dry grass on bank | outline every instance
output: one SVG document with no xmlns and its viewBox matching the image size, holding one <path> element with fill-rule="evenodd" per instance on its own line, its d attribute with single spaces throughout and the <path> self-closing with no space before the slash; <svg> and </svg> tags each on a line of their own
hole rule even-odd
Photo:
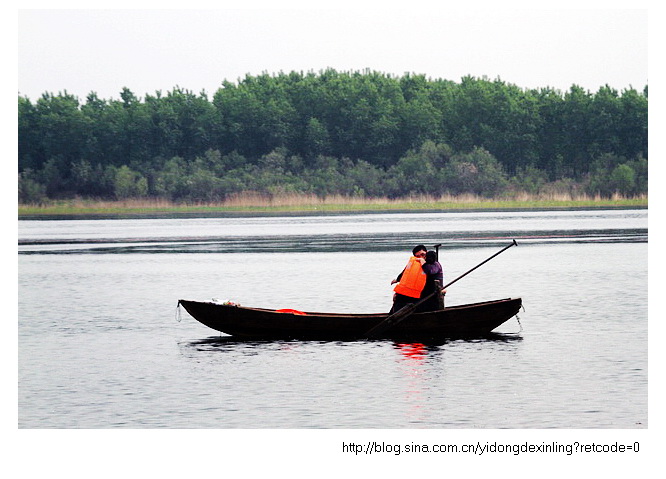
<svg viewBox="0 0 666 479">
<path fill-rule="evenodd" d="M 130 199 L 113 201 L 78 199 L 62 201 L 55 201 L 40 205 L 19 205 L 19 215 L 120 214 L 192 213 L 201 212 L 266 212 L 359 211 L 489 209 L 618 206 L 647 206 L 647 195 L 629 199 L 618 194 L 611 198 L 602 198 L 598 196 L 558 194 L 536 195 L 517 193 L 509 197 L 491 199 L 470 195 L 450 196 L 414 196 L 396 199 L 382 198 L 368 198 L 341 196 L 330 196 L 323 198 L 315 195 L 289 194 L 270 196 L 248 193 L 244 193 L 232 197 L 222 202 L 177 203 L 162 199 Z"/>
</svg>

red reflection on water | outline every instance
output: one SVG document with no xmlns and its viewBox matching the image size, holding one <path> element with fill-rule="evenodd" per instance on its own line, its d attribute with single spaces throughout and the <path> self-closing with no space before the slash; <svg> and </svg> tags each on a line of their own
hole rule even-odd
<svg viewBox="0 0 666 479">
<path fill-rule="evenodd" d="M 427 414 L 427 399 L 424 392 L 427 388 L 427 379 L 423 377 L 425 373 L 425 362 L 428 352 L 426 345 L 421 343 L 394 343 L 394 347 L 399 348 L 401 363 L 405 366 L 400 368 L 403 372 L 405 381 L 402 388 L 404 395 L 405 407 L 404 412 L 409 422 L 419 423 L 424 420 Z"/>
<path fill-rule="evenodd" d="M 421 343 L 398 343 L 397 345 L 400 349 L 401 354 L 404 356 L 404 359 L 421 361 L 426 358 L 427 353 L 427 349 L 425 345 Z"/>
</svg>

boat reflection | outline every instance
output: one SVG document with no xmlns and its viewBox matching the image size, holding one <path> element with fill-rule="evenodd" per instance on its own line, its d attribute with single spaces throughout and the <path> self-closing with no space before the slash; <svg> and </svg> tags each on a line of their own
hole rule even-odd
<svg viewBox="0 0 666 479">
<path fill-rule="evenodd" d="M 238 351 L 240 347 L 245 351 L 259 350 L 268 348 L 275 349 L 283 349 L 296 347 L 303 341 L 290 340 L 252 339 L 235 337 L 228 335 L 222 335 L 218 336 L 213 336 L 206 338 L 187 341 L 185 345 L 198 351 L 218 351 L 222 352 L 229 351 Z"/>
<path fill-rule="evenodd" d="M 422 359 L 429 355 L 443 351 L 443 346 L 452 346 L 456 344 L 466 344 L 484 342 L 492 342 L 499 343 L 504 342 L 508 343 L 518 341 L 522 341 L 522 337 L 519 332 L 511 333 L 505 333 L 492 332 L 481 335 L 476 335 L 465 337 L 428 339 L 426 338 L 408 338 L 402 341 L 394 341 L 392 346 L 396 349 L 407 359 L 416 357 Z"/>
<path fill-rule="evenodd" d="M 236 337 L 229 335 L 220 335 L 187 341 L 188 346 L 200 351 L 210 351 L 215 349 L 223 351 L 232 346 L 241 346 L 245 348 L 264 348 L 268 346 L 280 348 L 295 347 L 301 344 L 337 344 L 341 346 L 357 343 L 382 343 L 388 340 L 376 339 L 372 340 L 362 339 L 344 341 L 340 340 L 309 340 L 287 339 L 271 339 Z M 423 361 L 435 353 L 441 353 L 443 346 L 459 343 L 490 342 L 507 342 L 522 341 L 522 337 L 516 333 L 489 333 L 485 335 L 466 338 L 411 341 L 392 342 L 392 346 L 397 349 L 405 360 Z"/>
</svg>

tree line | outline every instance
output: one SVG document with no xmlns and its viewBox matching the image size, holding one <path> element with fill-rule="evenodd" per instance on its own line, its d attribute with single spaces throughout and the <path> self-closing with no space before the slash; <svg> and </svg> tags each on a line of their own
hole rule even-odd
<svg viewBox="0 0 666 479">
<path fill-rule="evenodd" d="M 69 93 L 45 93 L 34 102 L 23 96 L 18 97 L 19 202 L 35 202 L 76 196 L 98 198 L 158 197 L 178 201 L 218 201 L 238 193 L 250 191 L 267 195 L 294 193 L 400 197 L 415 194 L 433 195 L 471 193 L 494 197 L 515 190 L 537 193 L 555 186 L 600 195 L 647 193 L 648 124 L 648 91 L 629 88 L 620 92 L 605 85 L 593 94 L 574 84 L 566 93 L 551 88 L 523 89 L 498 79 L 463 77 L 459 83 L 410 73 L 399 77 L 372 71 L 342 72 L 330 69 L 318 72 L 250 75 L 234 83 L 225 80 L 211 98 L 179 87 L 140 98 L 124 87 L 118 99 L 101 99 L 92 91 L 83 102 Z"/>
</svg>

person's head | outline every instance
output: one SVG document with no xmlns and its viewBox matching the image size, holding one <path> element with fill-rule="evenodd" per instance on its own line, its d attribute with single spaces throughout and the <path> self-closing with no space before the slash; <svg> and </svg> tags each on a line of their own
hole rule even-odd
<svg viewBox="0 0 666 479">
<path fill-rule="evenodd" d="M 437 253 L 434 251 L 427 251 L 426 255 L 425 256 L 425 262 L 428 264 L 432 264 L 436 262 L 437 260 Z"/>
<path fill-rule="evenodd" d="M 427 250 L 427 248 L 423 245 L 418 245 L 411 251 L 413 252 L 413 256 L 418 257 L 425 257 Z"/>
</svg>

